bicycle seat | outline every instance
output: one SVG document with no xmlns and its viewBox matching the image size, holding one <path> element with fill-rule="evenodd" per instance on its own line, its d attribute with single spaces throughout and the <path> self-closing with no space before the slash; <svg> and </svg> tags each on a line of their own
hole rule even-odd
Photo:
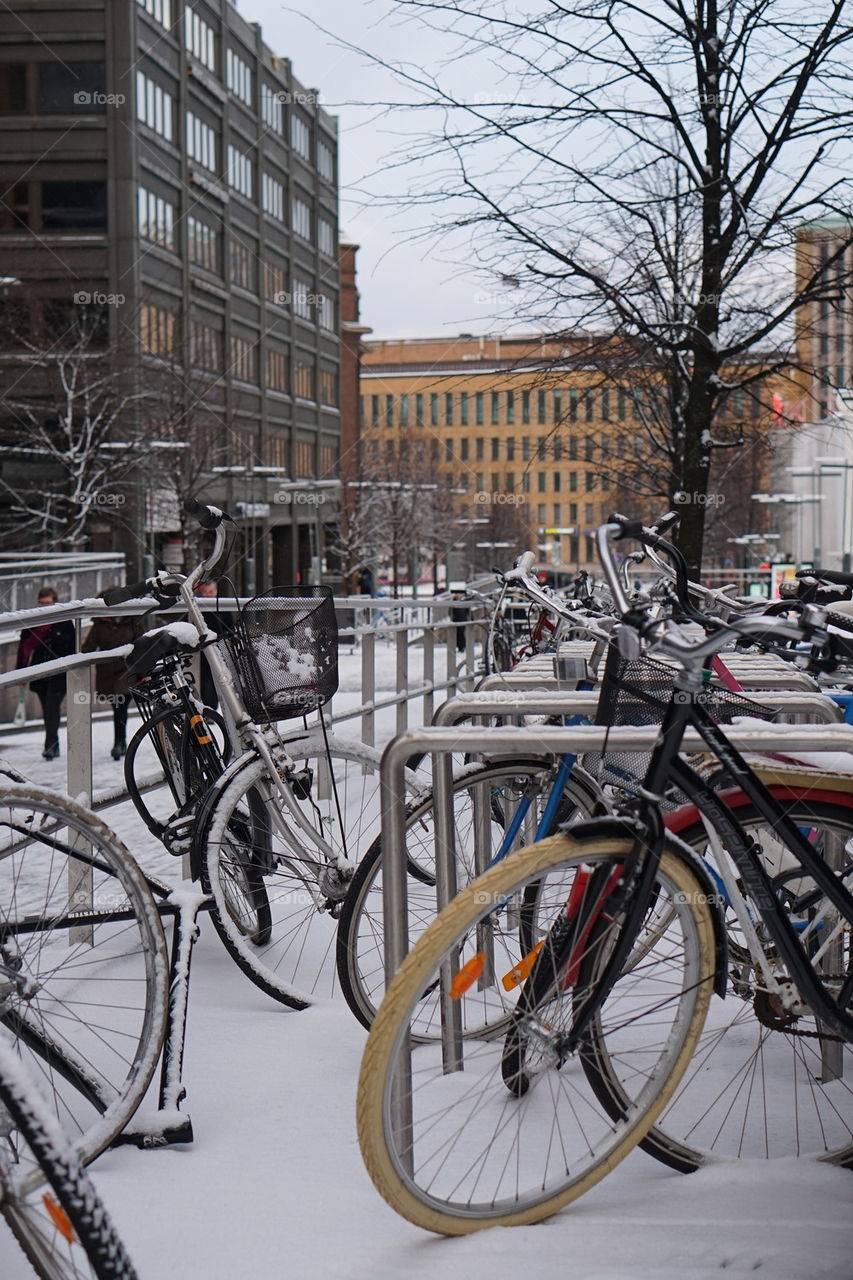
<svg viewBox="0 0 853 1280">
<path fill-rule="evenodd" d="M 149 675 L 159 663 L 166 659 L 191 651 L 197 647 L 176 635 L 171 627 L 163 627 L 146 632 L 133 642 L 132 651 L 127 661 L 127 672 L 129 676 L 139 678 Z"/>
</svg>

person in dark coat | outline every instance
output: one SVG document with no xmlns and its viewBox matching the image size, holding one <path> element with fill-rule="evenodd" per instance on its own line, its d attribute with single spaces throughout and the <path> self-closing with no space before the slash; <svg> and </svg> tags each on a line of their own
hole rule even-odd
<svg viewBox="0 0 853 1280">
<path fill-rule="evenodd" d="M 68 620 L 25 629 L 21 634 L 17 656 L 17 668 L 25 668 L 74 654 L 76 644 L 74 624 Z M 59 756 L 59 728 L 62 704 L 66 693 L 66 676 L 63 672 L 29 681 L 30 687 L 36 694 L 41 706 L 45 729 L 44 759 L 51 760 Z M 55 605 L 58 601 L 57 593 L 52 587 L 43 587 L 39 592 L 38 603 L 41 608 Z"/>
<path fill-rule="evenodd" d="M 114 741 L 111 753 L 113 760 L 120 760 L 126 752 L 126 731 L 129 699 L 125 660 L 121 658 L 95 665 L 96 704 L 108 703 L 113 709 Z M 135 619 L 128 617 L 102 617 L 95 620 L 82 646 L 82 652 L 91 652 L 111 649 L 131 643 L 135 639 L 136 628 Z"/>
</svg>

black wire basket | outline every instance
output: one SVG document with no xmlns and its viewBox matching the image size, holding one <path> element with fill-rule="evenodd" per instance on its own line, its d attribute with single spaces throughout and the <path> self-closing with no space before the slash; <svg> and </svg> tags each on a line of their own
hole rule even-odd
<svg viewBox="0 0 853 1280">
<path fill-rule="evenodd" d="M 258 723 L 270 723 L 307 714 L 318 709 L 332 698 L 338 687 L 338 630 L 331 588 L 322 586 L 276 587 L 249 601 L 241 609 L 236 626 L 219 641 L 219 647 L 237 682 L 248 713 Z"/>
<path fill-rule="evenodd" d="M 631 660 L 623 658 L 612 645 L 607 654 L 594 724 L 607 727 L 626 726 L 660 726 L 666 709 L 671 699 L 678 668 L 644 658 Z M 634 792 L 645 778 L 651 752 L 610 752 L 585 754 L 584 767 L 602 784 Z M 707 686 L 694 696 L 718 724 L 731 724 L 736 718 L 747 717 L 770 721 L 776 718 L 777 710 L 718 686 Z M 674 787 L 671 799 L 679 804 L 684 797 Z"/>
</svg>

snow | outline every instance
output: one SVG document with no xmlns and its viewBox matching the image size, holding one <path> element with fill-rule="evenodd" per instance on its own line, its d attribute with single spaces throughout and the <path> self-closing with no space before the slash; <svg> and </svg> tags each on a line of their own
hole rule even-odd
<svg viewBox="0 0 853 1280">
<path fill-rule="evenodd" d="M 93 1178 L 143 1280 L 234 1280 L 235 1276 L 274 1280 L 289 1276 L 323 1280 L 495 1280 L 533 1271 L 545 1278 L 567 1275 L 574 1280 L 703 1280 L 765 1276 L 770 1280 L 849 1280 L 852 1271 L 851 1173 L 799 1160 L 714 1164 L 686 1178 L 636 1151 L 585 1198 L 541 1226 L 482 1232 L 456 1241 L 430 1236 L 402 1220 L 379 1198 L 363 1166 L 355 1135 L 356 1082 L 366 1035 L 341 1000 L 328 1000 L 302 1013 L 289 1011 L 253 987 L 232 962 L 204 919 L 192 966 L 184 1079 L 188 1092 L 180 1113 L 192 1118 L 195 1140 L 191 1145 L 108 1151 L 92 1167 Z M 126 805 L 103 812 L 147 870 L 172 883 L 188 906 L 195 891 L 180 882 L 180 865 L 153 841 Z M 35 782 L 64 789 L 65 761 L 41 761 L 41 727 L 36 725 L 0 739 L 0 751 Z M 122 767 L 109 758 L 112 722 L 103 718 L 95 724 L 95 791 L 116 787 Z M 9 1232 L 0 1228 L 0 1277 L 24 1280 L 31 1274 Z M 341 655 L 343 689 L 335 705 L 359 708 L 360 653 Z M 393 688 L 394 647 L 382 653 L 376 688 Z M 394 711 L 377 716 L 386 734 L 393 729 Z M 142 1106 L 149 1113 L 156 1104 L 156 1087 Z M 420 657 L 410 651 L 411 667 L 420 667 Z"/>
</svg>

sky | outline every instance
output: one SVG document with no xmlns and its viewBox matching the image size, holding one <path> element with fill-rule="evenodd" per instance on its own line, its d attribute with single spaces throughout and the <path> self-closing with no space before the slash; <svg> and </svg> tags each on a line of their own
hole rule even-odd
<svg viewBox="0 0 853 1280">
<path fill-rule="evenodd" d="M 366 104 L 400 101 L 403 92 L 390 73 L 375 66 L 368 57 L 342 45 L 342 41 L 396 62 L 407 63 L 416 48 L 419 66 L 435 64 L 444 52 L 438 37 L 399 18 L 392 0 L 299 0 L 286 7 L 275 0 L 238 0 L 238 10 L 247 20 L 260 23 L 266 44 L 275 52 L 291 59 L 296 77 L 306 88 L 318 88 L 322 106 L 340 119 L 340 236 L 360 245 L 358 264 L 363 323 L 371 326 L 375 337 L 455 336 L 460 333 L 487 333 L 506 326 L 492 315 L 493 297 L 481 278 L 458 262 L 466 256 L 460 243 L 424 241 L 420 233 L 434 216 L 430 211 L 400 210 L 379 202 L 391 186 L 403 192 L 407 178 L 389 171 L 389 158 L 415 131 L 424 128 L 424 119 L 400 108 L 387 112 Z"/>
</svg>

